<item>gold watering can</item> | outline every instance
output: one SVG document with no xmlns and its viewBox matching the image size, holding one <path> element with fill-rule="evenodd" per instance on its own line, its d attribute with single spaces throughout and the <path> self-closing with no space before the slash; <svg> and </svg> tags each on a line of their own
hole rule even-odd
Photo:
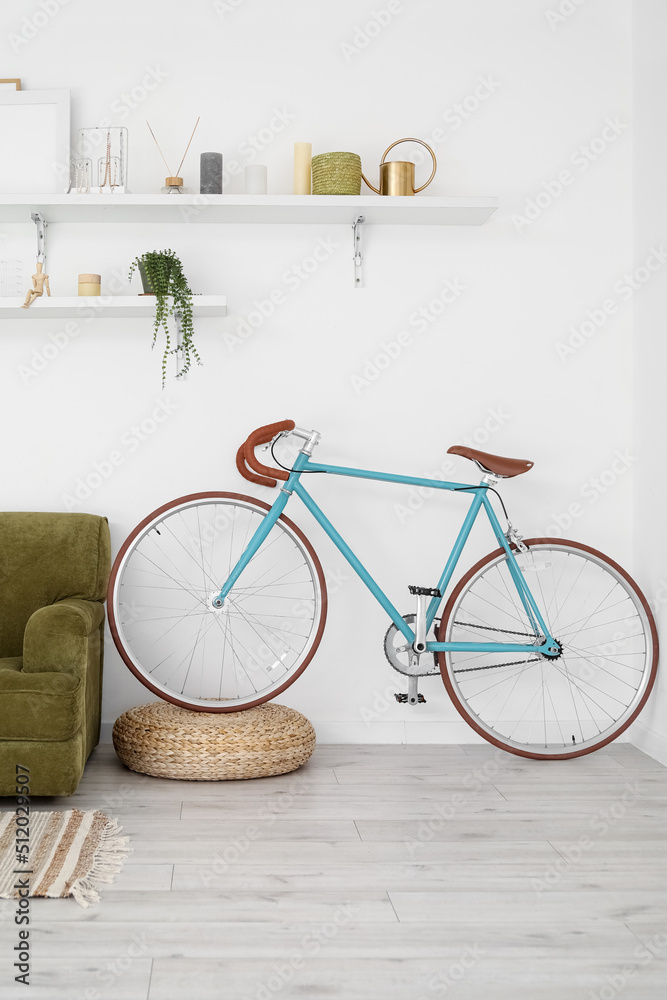
<svg viewBox="0 0 667 1000">
<path fill-rule="evenodd" d="M 435 176 L 437 165 L 436 157 L 432 149 L 424 141 L 413 138 L 405 138 L 392 143 L 384 152 L 380 165 L 380 189 L 375 188 L 362 173 L 362 177 L 369 188 L 379 195 L 400 196 L 413 195 L 421 191 L 429 185 Z M 427 149 L 433 160 L 433 169 L 429 178 L 421 187 L 415 188 L 415 164 L 411 161 L 394 161 L 384 162 L 388 152 L 395 146 L 404 142 L 412 142 L 419 143 Z"/>
</svg>

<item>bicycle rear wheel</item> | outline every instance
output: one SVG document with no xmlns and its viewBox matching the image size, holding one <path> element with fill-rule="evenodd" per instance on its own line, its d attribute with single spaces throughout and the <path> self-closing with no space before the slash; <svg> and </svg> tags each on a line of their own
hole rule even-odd
<svg viewBox="0 0 667 1000">
<path fill-rule="evenodd" d="M 567 540 L 540 538 L 526 540 L 528 553 L 513 552 L 552 635 L 562 646 L 562 654 L 555 660 L 539 654 L 452 652 L 438 654 L 443 681 L 456 708 L 473 729 L 494 745 L 520 756 L 542 759 L 561 759 L 581 756 L 602 747 L 622 733 L 638 715 L 650 694 L 657 668 L 658 642 L 655 623 L 646 599 L 629 575 L 616 563 L 595 549 Z M 526 614 L 508 569 L 506 551 L 500 548 L 479 561 L 456 586 L 445 607 L 438 631 L 439 641 L 530 643 L 540 641 Z"/>
<path fill-rule="evenodd" d="M 114 562 L 109 585 L 108 611 L 111 634 L 122 659 L 138 679 L 156 695 L 182 707 L 207 712 L 228 712 L 248 708 L 275 697 L 293 683 L 312 659 L 323 633 L 327 606 L 326 587 L 321 564 L 307 539 L 296 525 L 282 514 L 238 580 L 221 610 L 211 604 L 270 507 L 251 497 L 229 493 L 209 493 L 182 497 L 160 508 L 143 520 L 128 537 Z"/>
</svg>

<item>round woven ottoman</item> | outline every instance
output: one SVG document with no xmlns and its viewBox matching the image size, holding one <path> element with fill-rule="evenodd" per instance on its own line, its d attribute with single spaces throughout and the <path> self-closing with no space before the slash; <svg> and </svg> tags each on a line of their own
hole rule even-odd
<svg viewBox="0 0 667 1000">
<path fill-rule="evenodd" d="M 253 778 L 282 774 L 295 770 L 309 759 L 315 747 L 315 732 L 310 722 L 296 710 L 273 703 L 267 703 L 247 710 L 231 713 L 205 713 L 189 711 L 162 701 L 129 709 L 116 720 L 113 731 L 113 742 L 117 755 L 129 769 L 150 775 L 183 780 L 210 781 Z"/>
</svg>

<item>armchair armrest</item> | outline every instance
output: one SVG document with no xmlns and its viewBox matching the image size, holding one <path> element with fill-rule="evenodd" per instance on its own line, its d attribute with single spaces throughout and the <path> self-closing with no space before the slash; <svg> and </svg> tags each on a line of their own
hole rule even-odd
<svg viewBox="0 0 667 1000">
<path fill-rule="evenodd" d="M 88 657 L 88 641 L 104 621 L 104 608 L 101 602 L 69 598 L 39 609 L 29 618 L 24 635 L 23 658 L 23 671 L 28 673 L 49 672 L 69 673 L 84 678 Z"/>
</svg>

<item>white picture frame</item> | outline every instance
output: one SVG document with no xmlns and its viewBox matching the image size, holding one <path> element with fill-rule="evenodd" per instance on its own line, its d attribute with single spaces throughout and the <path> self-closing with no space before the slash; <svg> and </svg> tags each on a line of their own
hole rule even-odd
<svg viewBox="0 0 667 1000">
<path fill-rule="evenodd" d="M 0 194 L 38 194 L 67 193 L 70 185 L 70 90 L 59 89 L 47 91 L 0 91 Z"/>
</svg>

